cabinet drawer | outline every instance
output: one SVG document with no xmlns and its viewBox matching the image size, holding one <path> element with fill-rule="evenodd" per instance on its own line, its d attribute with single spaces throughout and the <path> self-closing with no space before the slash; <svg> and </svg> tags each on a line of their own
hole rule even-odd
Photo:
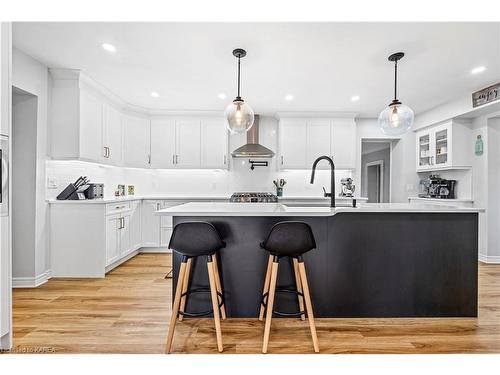
<svg viewBox="0 0 500 375">
<path fill-rule="evenodd" d="M 110 203 L 106 204 L 106 215 L 114 214 L 123 212 L 128 211 L 131 209 L 131 203 L 133 202 L 128 201 L 126 202 L 120 202 Z"/>
</svg>

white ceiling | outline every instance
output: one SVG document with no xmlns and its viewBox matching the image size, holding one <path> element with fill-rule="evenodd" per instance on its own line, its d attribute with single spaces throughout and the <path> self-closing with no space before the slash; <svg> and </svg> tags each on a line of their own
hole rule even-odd
<svg viewBox="0 0 500 375">
<path fill-rule="evenodd" d="M 280 111 L 338 111 L 355 112 L 364 117 L 375 117 L 392 100 L 393 82 L 393 66 L 386 58 L 393 52 L 402 51 L 407 54 L 400 63 L 399 98 L 417 113 L 484 87 L 500 79 L 500 23 L 128 23 L 23 23 L 13 25 L 13 44 L 50 67 L 80 69 L 130 103 L 149 108 L 179 110 L 223 110 L 236 94 L 236 60 L 232 55 L 232 49 L 239 47 L 245 48 L 249 54 L 242 61 L 242 96 L 257 113 L 265 114 Z M 100 48 L 103 42 L 114 44 L 118 51 L 113 54 Z M 486 66 L 486 71 L 477 75 L 470 75 L 471 69 L 480 65 Z M 294 95 L 294 100 L 290 102 L 283 100 L 286 94 Z M 160 98 L 151 98 L 151 91 L 158 91 Z M 350 102 L 353 95 L 360 95 L 359 102 Z M 222 100 L 216 96 L 223 91 L 228 99 Z"/>
</svg>

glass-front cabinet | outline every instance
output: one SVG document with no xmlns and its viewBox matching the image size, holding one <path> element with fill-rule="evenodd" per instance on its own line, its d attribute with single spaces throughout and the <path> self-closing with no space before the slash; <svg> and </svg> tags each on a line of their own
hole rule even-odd
<svg viewBox="0 0 500 375">
<path fill-rule="evenodd" d="M 465 169 L 470 168 L 471 162 L 470 158 L 471 150 L 468 142 L 472 131 L 469 123 L 454 120 L 450 120 L 416 132 L 416 171 L 430 171 L 442 169 Z M 454 148 L 456 153 L 452 154 Z"/>
</svg>

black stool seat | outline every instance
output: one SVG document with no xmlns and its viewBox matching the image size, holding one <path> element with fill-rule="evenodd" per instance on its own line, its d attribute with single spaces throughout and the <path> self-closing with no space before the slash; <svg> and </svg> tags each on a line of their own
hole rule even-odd
<svg viewBox="0 0 500 375">
<path fill-rule="evenodd" d="M 296 221 L 286 221 L 284 222 L 279 222 L 273 226 L 266 240 L 260 244 L 261 247 L 268 251 L 271 255 L 281 257 L 291 257 L 296 258 L 317 247 L 311 227 L 307 223 Z"/>
<path fill-rule="evenodd" d="M 211 223 L 205 222 L 185 222 L 176 225 L 173 231 L 168 248 L 174 250 L 187 257 L 195 257 L 205 255 L 212 255 L 217 251 L 226 246 L 225 242 L 221 238 L 216 228 Z"/>
</svg>

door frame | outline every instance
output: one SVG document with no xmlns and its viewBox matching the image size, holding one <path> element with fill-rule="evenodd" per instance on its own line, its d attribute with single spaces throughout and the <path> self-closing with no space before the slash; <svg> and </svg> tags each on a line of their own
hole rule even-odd
<svg viewBox="0 0 500 375">
<path fill-rule="evenodd" d="M 379 202 L 376 203 L 383 203 L 384 191 L 384 178 L 385 174 L 384 165 L 384 161 L 382 160 L 379 160 L 375 161 L 366 163 L 364 173 L 364 178 L 367 185 L 368 183 L 368 167 L 375 166 L 379 166 L 379 172 L 380 170 L 379 176 L 379 182 L 378 180 L 379 189 L 378 194 Z M 368 184 L 367 186 L 367 196 L 368 194 Z"/>
<path fill-rule="evenodd" d="M 389 173 L 389 185 L 388 187 L 389 195 L 388 199 L 390 204 L 392 197 L 393 173 L 393 150 L 395 146 L 400 140 L 399 138 L 378 138 L 362 137 L 359 139 L 358 148 L 359 146 L 358 158 L 359 158 L 357 163 L 359 171 L 357 175 L 360 180 L 360 195 L 363 181 L 366 181 L 367 175 L 363 169 L 362 160 L 363 143 L 389 143 L 389 167 L 384 169 L 387 169 Z"/>
</svg>

